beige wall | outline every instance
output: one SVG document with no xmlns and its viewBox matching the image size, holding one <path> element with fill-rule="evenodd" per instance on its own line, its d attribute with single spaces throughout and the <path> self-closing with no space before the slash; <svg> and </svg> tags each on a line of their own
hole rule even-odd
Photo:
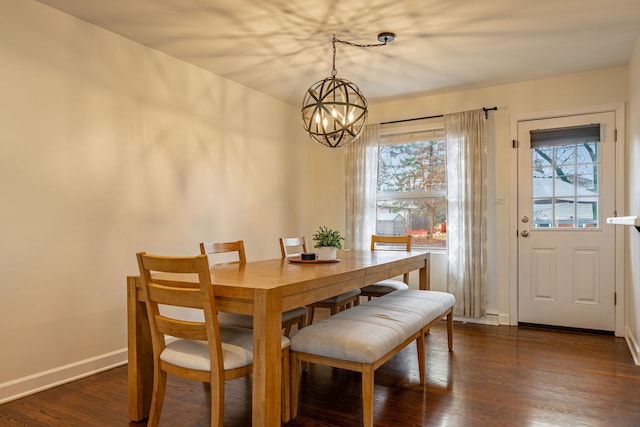
<svg viewBox="0 0 640 427">
<path fill-rule="evenodd" d="M 245 239 L 249 260 L 279 256 L 278 236 L 311 233 L 312 167 L 315 147 L 301 130 L 298 109 L 32 1 L 0 0 L 0 59 L 0 193 L 2 197 L 0 263 L 0 400 L 126 359 L 125 276 L 136 273 L 135 252 L 142 250 L 154 253 L 196 254 L 199 240 Z"/>
<path fill-rule="evenodd" d="M 636 44 L 629 68 L 630 93 L 629 97 L 627 162 L 628 178 L 627 186 L 628 194 L 628 206 L 626 214 L 631 215 L 640 215 L 640 163 L 640 37 Z M 637 364 L 640 364 L 640 347 L 639 343 L 640 335 L 640 233 L 631 227 L 627 232 L 628 238 L 625 253 L 627 254 L 626 265 L 627 280 L 625 292 L 626 316 L 625 326 L 627 327 L 626 334 L 633 355 Z"/>
</svg>

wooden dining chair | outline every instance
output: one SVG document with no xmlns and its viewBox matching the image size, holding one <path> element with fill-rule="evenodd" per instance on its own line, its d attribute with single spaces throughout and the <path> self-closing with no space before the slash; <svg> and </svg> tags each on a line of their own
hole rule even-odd
<svg viewBox="0 0 640 427">
<path fill-rule="evenodd" d="M 319 301 L 311 304 L 307 306 L 308 314 L 308 319 L 307 324 L 311 324 L 315 313 L 315 308 L 328 308 L 331 315 L 343 310 L 359 304 L 360 288 L 352 291 Z M 298 256 L 307 252 L 306 242 L 304 237 L 295 237 L 291 238 L 280 238 L 280 245 L 282 258 L 285 259 L 289 257 Z"/>
<path fill-rule="evenodd" d="M 210 384 L 211 426 L 223 426 L 225 381 L 248 375 L 252 372 L 253 352 L 253 332 L 248 329 L 218 324 L 214 289 L 212 285 L 207 257 L 203 255 L 191 257 L 167 257 L 152 255 L 141 252 L 136 255 L 143 285 L 142 289 L 149 319 L 153 357 L 153 390 L 150 410 L 147 426 L 156 427 L 159 422 L 165 395 L 167 374 Z M 282 417 L 285 422 L 290 419 L 289 358 L 290 339 L 281 337 L 283 381 Z M 191 285 L 176 280 L 159 282 L 154 273 L 197 274 L 199 282 Z M 178 310 L 168 310 L 167 306 L 194 309 L 199 311 L 198 315 Z"/>
<path fill-rule="evenodd" d="M 231 263 L 246 264 L 246 256 L 243 240 L 231 242 L 213 243 L 200 242 L 200 252 L 208 257 L 210 266 L 219 263 L 213 261 L 222 261 Z M 307 324 L 307 310 L 303 307 L 299 307 L 282 313 L 282 326 L 285 336 L 290 336 L 291 329 L 293 325 L 297 325 L 298 330 Z M 233 313 L 220 312 L 218 317 L 219 323 L 253 329 L 253 316 Z"/>
<path fill-rule="evenodd" d="M 379 297 L 394 291 L 409 288 L 409 273 L 405 273 L 402 281 L 395 279 L 387 279 L 361 288 L 361 295 L 370 300 L 374 297 Z M 380 250 L 392 250 L 411 251 L 412 240 L 410 235 L 396 236 L 389 236 L 371 235 L 371 251 Z"/>
</svg>

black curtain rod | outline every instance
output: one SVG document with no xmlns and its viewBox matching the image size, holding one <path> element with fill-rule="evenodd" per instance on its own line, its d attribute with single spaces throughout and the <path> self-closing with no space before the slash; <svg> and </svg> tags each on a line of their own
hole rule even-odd
<svg viewBox="0 0 640 427">
<path fill-rule="evenodd" d="M 391 121 L 379 123 L 382 125 L 399 123 L 413 121 L 428 119 L 445 117 L 444 116 L 444 114 L 439 114 L 441 115 L 437 115 L 414 118 Z M 487 120 L 488 118 L 488 112 L 491 111 L 497 111 L 497 107 L 492 107 L 488 108 L 483 106 L 482 110 L 484 111 L 485 117 Z"/>
</svg>

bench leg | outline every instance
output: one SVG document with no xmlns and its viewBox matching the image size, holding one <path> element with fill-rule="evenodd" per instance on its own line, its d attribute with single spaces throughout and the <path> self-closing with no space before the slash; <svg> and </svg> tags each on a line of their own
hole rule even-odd
<svg viewBox="0 0 640 427">
<path fill-rule="evenodd" d="M 425 384 L 426 372 L 426 362 L 425 337 L 425 333 L 420 333 L 417 339 L 416 339 L 418 360 L 419 368 L 420 384 L 423 385 Z"/>
<path fill-rule="evenodd" d="M 373 427 L 373 414 L 374 392 L 374 370 L 371 364 L 363 367 L 362 376 L 362 387 L 363 409 L 363 427 Z"/>
</svg>

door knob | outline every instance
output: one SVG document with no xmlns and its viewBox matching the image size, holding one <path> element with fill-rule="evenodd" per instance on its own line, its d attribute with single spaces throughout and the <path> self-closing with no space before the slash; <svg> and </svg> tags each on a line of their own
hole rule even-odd
<svg viewBox="0 0 640 427">
<path fill-rule="evenodd" d="M 527 237 L 529 236 L 529 232 L 528 230 L 525 230 L 521 231 L 521 236 L 523 237 Z"/>
</svg>

